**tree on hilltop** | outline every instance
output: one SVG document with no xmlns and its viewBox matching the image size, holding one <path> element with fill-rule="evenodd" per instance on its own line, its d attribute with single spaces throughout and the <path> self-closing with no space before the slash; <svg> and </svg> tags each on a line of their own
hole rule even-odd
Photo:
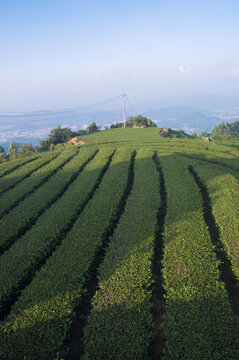
<svg viewBox="0 0 239 360">
<path fill-rule="evenodd" d="M 69 128 L 61 128 L 60 124 L 55 127 L 57 128 L 52 129 L 47 139 L 40 142 L 40 147 L 41 151 L 46 151 L 50 149 L 50 146 L 53 150 L 54 148 L 55 147 L 50 145 L 55 145 L 69 141 L 72 137 L 78 135 L 78 134 L 74 132 Z"/>
<path fill-rule="evenodd" d="M 156 127 L 158 126 L 154 123 L 148 118 L 141 115 L 138 115 L 134 117 L 130 117 L 128 121 L 129 121 L 130 126 L 135 127 L 133 126 L 140 127 Z"/>
<path fill-rule="evenodd" d="M 97 126 L 95 122 L 92 122 L 87 128 L 88 132 L 91 133 L 99 131 L 99 127 Z"/>
<path fill-rule="evenodd" d="M 72 136 L 72 130 L 69 128 L 61 128 L 61 127 L 59 124 L 56 128 L 52 129 L 50 133 L 49 138 L 51 144 L 56 144 L 65 142 L 69 140 Z"/>
<path fill-rule="evenodd" d="M 128 120 L 126 120 L 125 126 L 128 127 L 157 127 L 157 125 L 148 118 L 141 115 L 136 115 L 138 116 L 131 117 L 130 116 Z M 124 127 L 124 123 L 122 122 L 116 122 L 116 123 L 111 125 L 110 128 L 120 128 Z"/>
</svg>

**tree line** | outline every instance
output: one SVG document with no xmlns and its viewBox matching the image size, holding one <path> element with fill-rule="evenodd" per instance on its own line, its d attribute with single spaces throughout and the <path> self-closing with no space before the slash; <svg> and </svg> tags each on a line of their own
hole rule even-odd
<svg viewBox="0 0 239 360">
<path fill-rule="evenodd" d="M 38 152 L 42 152 L 50 150 L 54 150 L 59 144 L 63 144 L 67 142 L 72 138 L 96 132 L 100 130 L 100 127 L 93 121 L 85 130 L 81 129 L 76 131 L 68 127 L 62 128 L 59 124 L 53 129 L 50 132 L 47 139 L 40 141 L 39 146 L 35 146 L 34 148 L 32 144 L 22 144 L 14 142 L 11 142 L 9 148 L 6 153 L 0 145 L 0 159 L 2 161 L 28 155 L 31 155 Z M 126 127 L 156 127 L 156 125 L 149 119 L 140 115 L 138 116 L 129 118 L 126 122 Z M 120 128 L 125 125 L 122 123 L 115 123 L 110 126 L 111 129 L 116 128 Z M 105 131 L 109 127 L 104 127 Z"/>
<path fill-rule="evenodd" d="M 211 132 L 203 131 L 200 132 L 200 137 L 204 139 L 206 138 L 210 138 L 214 140 L 227 140 L 239 138 L 239 121 L 237 120 L 231 123 L 227 122 L 223 122 L 213 128 Z"/>
<path fill-rule="evenodd" d="M 18 157 L 30 155 L 38 152 L 42 152 L 50 150 L 53 150 L 61 144 L 68 142 L 72 138 L 96 132 L 100 130 L 100 127 L 93 121 L 85 130 L 81 129 L 76 131 L 67 127 L 63 128 L 59 125 L 55 128 L 51 130 L 46 140 L 41 140 L 39 146 L 32 147 L 34 146 L 31 144 L 23 144 L 12 142 L 11 143 L 7 152 L 0 146 L 0 162 Z M 230 139 L 239 138 L 239 121 L 237 120 L 231 123 L 224 122 L 214 127 L 211 133 L 205 131 L 201 131 L 199 137 L 205 139 L 205 138 L 220 139 Z M 158 127 L 155 123 L 148 118 L 140 115 L 134 117 L 130 117 L 126 122 L 126 127 Z M 179 129 L 177 131 L 169 129 L 160 129 L 160 135 L 163 137 L 170 137 L 174 135 L 177 137 L 189 136 Z M 116 122 L 110 126 L 110 129 L 120 128 L 124 127 L 124 122 Z M 192 138 L 197 138 L 197 134 L 193 131 Z M 109 127 L 104 127 L 106 131 Z"/>
<path fill-rule="evenodd" d="M 237 120 L 231 123 L 225 122 L 223 122 L 217 126 L 216 125 L 212 131 L 212 138 L 215 139 L 230 139 L 239 138 L 239 121 Z"/>
<path fill-rule="evenodd" d="M 48 151 L 49 150 L 54 150 L 56 146 L 59 146 L 59 144 L 63 144 L 70 140 L 70 139 L 74 137 L 81 136 L 88 133 L 92 133 L 101 130 L 94 121 L 85 130 L 81 130 L 75 131 L 67 127 L 63 128 L 59 125 L 56 126 L 56 128 L 52 129 L 49 134 L 47 139 L 40 141 L 40 144 L 34 147 L 32 144 L 23 144 L 15 142 L 11 142 L 9 148 L 7 152 L 0 146 L 0 162 L 19 157 L 31 155 L 35 153 Z"/>
</svg>

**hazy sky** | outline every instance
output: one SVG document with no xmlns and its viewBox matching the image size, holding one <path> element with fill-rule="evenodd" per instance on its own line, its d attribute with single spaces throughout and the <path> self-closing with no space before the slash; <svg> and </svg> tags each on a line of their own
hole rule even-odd
<svg viewBox="0 0 239 360">
<path fill-rule="evenodd" d="M 29 0 L 0 0 L 0 112 L 5 110 L 55 108 L 81 105 L 113 97 L 124 91 L 135 101 L 155 99 L 182 93 L 203 92 L 239 95 L 239 0 L 233 0 L 174 0 L 120 0 L 97 0 L 43 0 L 39 1 Z"/>
</svg>

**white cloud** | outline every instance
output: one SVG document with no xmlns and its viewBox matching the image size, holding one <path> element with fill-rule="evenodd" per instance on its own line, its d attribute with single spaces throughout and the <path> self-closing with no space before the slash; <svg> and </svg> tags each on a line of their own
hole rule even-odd
<svg viewBox="0 0 239 360">
<path fill-rule="evenodd" d="M 181 64 L 178 69 L 179 69 L 180 73 L 186 74 L 191 72 L 192 71 L 191 67 L 185 67 L 185 66 Z"/>
</svg>

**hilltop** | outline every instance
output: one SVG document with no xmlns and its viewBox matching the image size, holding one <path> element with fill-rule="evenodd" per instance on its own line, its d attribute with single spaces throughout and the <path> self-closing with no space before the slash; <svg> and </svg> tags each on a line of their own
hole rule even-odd
<svg viewBox="0 0 239 360">
<path fill-rule="evenodd" d="M 192 139 L 192 137 L 180 131 L 171 131 L 171 137 L 167 137 L 163 138 L 160 134 L 162 128 L 153 127 L 151 128 L 130 128 L 110 129 L 103 131 L 96 132 L 92 134 L 86 134 L 80 138 L 84 140 L 88 145 L 98 145 L 117 146 L 132 146 L 137 144 L 137 146 L 152 146 L 159 143 L 162 139 L 170 141 L 173 139 Z"/>
</svg>

